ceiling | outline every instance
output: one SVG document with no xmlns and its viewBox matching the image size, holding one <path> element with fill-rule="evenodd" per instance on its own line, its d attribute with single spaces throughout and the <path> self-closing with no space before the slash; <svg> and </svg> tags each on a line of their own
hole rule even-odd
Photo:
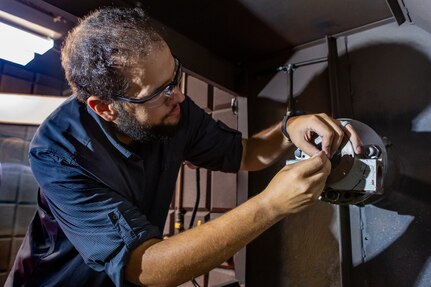
<svg viewBox="0 0 431 287">
<path fill-rule="evenodd" d="M 91 1 L 85 0 L 44 0 L 48 3 L 76 16 L 80 17 L 97 8 L 110 5 L 129 6 L 139 6 L 147 10 L 150 15 L 157 20 L 207 48 L 217 55 L 233 62 L 245 61 L 286 50 L 298 45 L 322 38 L 329 34 L 335 34 L 391 17 L 392 15 L 385 0 L 219 0 L 215 1 L 201 0 L 113 0 L 109 1 L 95 0 Z"/>
<path fill-rule="evenodd" d="M 59 18 L 63 19 L 62 30 L 75 25 L 77 18 L 81 17 L 98 8 L 109 6 L 138 6 L 146 10 L 153 18 L 211 51 L 215 55 L 228 61 L 237 64 L 270 57 L 275 54 L 287 52 L 293 47 L 321 39 L 328 35 L 333 35 L 385 19 L 392 17 L 391 12 L 385 0 L 212 0 L 72 0 L 0 0 L 5 1 L 1 7 L 11 9 L 14 3 L 19 6 L 25 5 L 36 8 L 37 12 L 24 14 L 26 18 L 34 18 L 37 13 L 47 14 L 51 20 Z M 62 41 L 57 41 L 57 47 L 42 56 L 39 56 L 25 67 L 31 71 L 49 75 L 61 79 L 65 79 L 60 63 L 59 47 Z"/>
</svg>

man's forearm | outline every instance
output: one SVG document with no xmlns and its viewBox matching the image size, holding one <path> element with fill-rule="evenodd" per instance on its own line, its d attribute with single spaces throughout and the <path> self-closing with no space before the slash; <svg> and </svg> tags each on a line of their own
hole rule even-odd
<svg viewBox="0 0 431 287">
<path fill-rule="evenodd" d="M 281 131 L 281 123 L 279 123 L 254 135 L 248 139 L 243 140 L 243 156 L 241 166 L 241 170 L 253 171 L 262 169 L 271 165 L 284 156 L 294 145 L 285 138 Z"/>
<path fill-rule="evenodd" d="M 234 254 L 281 218 L 268 206 L 264 194 L 260 194 L 220 217 L 212 221 L 159 242 L 147 247 L 141 258 L 135 261 L 137 265 L 141 260 L 139 271 L 139 283 L 145 286 L 175 286 L 207 272 L 219 265 Z M 133 262 L 129 262 L 126 278 L 130 279 L 137 276 L 131 275 Z"/>
<path fill-rule="evenodd" d="M 294 164 L 283 167 L 271 181 L 263 192 L 218 218 L 205 224 L 162 241 L 156 240 L 149 240 L 133 251 L 125 270 L 126 279 L 134 283 L 146 286 L 175 286 L 192 278 L 205 273 L 222 263 L 276 222 L 291 213 L 298 212 L 316 200 L 323 189 L 325 182 L 330 170 L 330 160 L 321 152 L 311 158 Z"/>
</svg>

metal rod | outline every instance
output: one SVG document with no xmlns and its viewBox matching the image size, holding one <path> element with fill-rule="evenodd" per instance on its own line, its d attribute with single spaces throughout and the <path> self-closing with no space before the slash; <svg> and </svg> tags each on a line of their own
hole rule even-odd
<svg viewBox="0 0 431 287">
<path fill-rule="evenodd" d="M 338 79 L 338 50 L 337 46 L 336 39 L 328 36 L 326 39 L 328 51 L 328 62 L 329 82 L 329 86 L 331 109 L 332 117 L 336 118 L 340 117 L 340 99 L 338 87 L 339 86 Z"/>
<path fill-rule="evenodd" d="M 310 65 L 324 62 L 328 61 L 328 57 L 321 57 L 323 58 L 319 58 L 300 62 L 287 64 L 279 67 L 275 70 L 286 72 L 288 75 L 287 81 L 288 80 L 287 86 L 289 87 L 288 93 L 287 112 L 295 112 L 294 98 L 293 93 L 294 95 L 293 84 L 293 78 L 294 70 L 297 68 Z"/>
<path fill-rule="evenodd" d="M 403 24 L 406 20 L 406 19 L 402 10 L 402 9 L 397 0 L 386 0 L 387 3 L 394 17 L 398 24 L 399 25 Z"/>
<path fill-rule="evenodd" d="M 288 99 L 287 108 L 287 112 L 294 112 L 295 110 L 294 104 L 293 89 L 293 74 L 294 70 L 293 66 L 289 66 L 287 73 L 288 73 L 289 89 Z"/>
<path fill-rule="evenodd" d="M 292 63 L 281 66 L 277 68 L 277 71 L 283 71 L 287 72 L 290 66 L 293 69 L 301 67 L 315 64 L 325 62 L 329 59 L 326 57 L 321 57 L 323 58 L 318 58 L 310 60 L 302 61 L 303 62 Z"/>
<path fill-rule="evenodd" d="M 346 287 L 351 286 L 351 281 L 350 272 L 352 268 L 352 248 L 351 237 L 350 214 L 350 207 L 342 205 L 338 206 L 339 220 L 339 231 L 340 239 L 339 237 L 340 264 L 340 268 L 341 286 Z"/>
<path fill-rule="evenodd" d="M 350 216 L 349 206 L 338 206 L 339 219 L 339 247 L 340 269 L 341 286 L 344 287 L 351 286 L 351 281 L 350 277 L 352 262 L 352 248 L 351 239 Z M 336 118 L 340 116 L 340 97 L 339 93 L 338 68 L 338 51 L 336 38 L 327 36 L 326 40 L 328 51 L 328 66 L 331 109 L 332 116 Z"/>
</svg>

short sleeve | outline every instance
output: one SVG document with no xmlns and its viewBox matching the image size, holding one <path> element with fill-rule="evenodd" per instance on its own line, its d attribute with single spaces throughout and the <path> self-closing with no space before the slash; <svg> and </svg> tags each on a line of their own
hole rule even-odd
<svg viewBox="0 0 431 287">
<path fill-rule="evenodd" d="M 123 270 L 129 258 L 131 251 L 148 239 L 161 236 L 159 229 L 148 221 L 146 216 L 140 212 L 137 208 L 122 196 L 101 183 L 81 169 L 71 160 L 56 157 L 56 155 L 48 151 L 32 150 L 30 154 L 30 165 L 41 189 L 41 193 L 48 204 L 49 209 L 68 239 L 78 251 L 88 266 L 97 271 L 104 271 L 112 280 L 116 286 L 123 286 Z"/>
<path fill-rule="evenodd" d="M 213 170 L 217 170 L 225 172 L 237 172 L 240 167 L 242 156 L 242 136 L 240 132 L 229 127 L 221 121 L 216 121 L 195 104 L 190 98 L 186 97 L 186 103 L 184 106 L 184 111 L 186 115 L 186 124 L 188 128 L 187 137 L 187 142 L 185 150 L 185 159 L 198 166 Z"/>
</svg>

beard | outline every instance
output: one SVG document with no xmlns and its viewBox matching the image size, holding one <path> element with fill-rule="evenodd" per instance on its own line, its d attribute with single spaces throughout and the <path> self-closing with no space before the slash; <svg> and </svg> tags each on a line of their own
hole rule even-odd
<svg viewBox="0 0 431 287">
<path fill-rule="evenodd" d="M 168 140 L 174 136 L 178 128 L 182 121 L 182 116 L 177 124 L 164 124 L 152 125 L 144 123 L 140 123 L 136 118 L 124 109 L 122 105 L 117 105 L 117 120 L 116 127 L 119 132 L 129 137 L 136 142 L 163 142 Z"/>
</svg>

